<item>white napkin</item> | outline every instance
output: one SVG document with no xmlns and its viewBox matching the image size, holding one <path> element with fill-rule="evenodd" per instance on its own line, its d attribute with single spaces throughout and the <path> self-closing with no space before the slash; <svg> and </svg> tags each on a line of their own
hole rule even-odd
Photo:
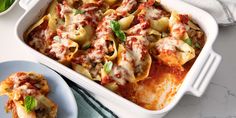
<svg viewBox="0 0 236 118">
<path fill-rule="evenodd" d="M 219 25 L 231 25 L 236 24 L 236 0 L 182 0 L 184 1 L 202 9 L 206 11 L 212 15 L 216 20 Z"/>
</svg>

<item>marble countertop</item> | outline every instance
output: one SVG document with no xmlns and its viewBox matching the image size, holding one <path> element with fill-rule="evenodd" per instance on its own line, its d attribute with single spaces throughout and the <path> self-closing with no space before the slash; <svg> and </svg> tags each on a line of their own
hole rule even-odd
<svg viewBox="0 0 236 118">
<path fill-rule="evenodd" d="M 195 96 L 185 95 L 176 107 L 163 118 L 236 118 L 236 58 L 236 26 L 232 26 L 230 27 L 220 27 L 219 35 L 214 45 L 214 50 L 221 55 L 222 55 L 223 59 L 218 69 L 212 79 L 212 80 L 205 93 L 201 98 L 193 97 Z M 24 48 L 20 46 L 16 42 L 16 37 L 14 34 L 14 27 L 17 20 L 24 12 L 17 4 L 16 7 L 6 15 L 0 17 L 0 41 L 1 39 L 0 48 L 0 61 L 13 60 L 29 60 L 34 61 L 33 57 L 29 53 L 25 52 Z"/>
<path fill-rule="evenodd" d="M 220 30 L 219 35 L 215 43 L 214 44 L 213 49 L 223 57 L 222 61 L 211 81 L 203 96 L 200 98 L 195 97 L 190 95 L 185 95 L 178 104 L 165 118 L 236 118 L 236 52 L 235 54 L 236 48 L 236 26 L 233 26 L 229 27 L 220 27 Z"/>
</svg>

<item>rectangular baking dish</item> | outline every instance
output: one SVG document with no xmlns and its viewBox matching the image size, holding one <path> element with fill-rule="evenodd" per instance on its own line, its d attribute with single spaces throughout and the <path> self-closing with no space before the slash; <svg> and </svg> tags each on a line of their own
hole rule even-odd
<svg viewBox="0 0 236 118">
<path fill-rule="evenodd" d="M 51 0 L 20 0 L 19 4 L 26 11 L 19 20 L 16 25 L 15 30 L 17 38 L 19 45 L 25 47 L 26 51 L 27 51 L 34 56 L 36 60 L 43 64 L 44 64 L 60 73 L 87 90 L 106 106 L 116 113 L 119 117 L 131 117 L 140 118 L 151 117 L 160 118 L 167 114 L 178 102 L 184 94 L 191 94 L 195 96 L 200 97 L 204 92 L 211 79 L 217 68 L 221 60 L 221 56 L 216 53 L 212 50 L 212 46 L 217 37 L 218 33 L 218 26 L 216 22 L 211 15 L 202 10 L 181 1 L 177 0 L 162 0 L 161 4 L 171 11 L 174 10 L 180 13 L 188 14 L 196 21 L 206 34 L 206 43 L 199 56 L 186 76 L 180 88 L 171 103 L 163 109 L 154 111 L 145 109 L 133 103 L 110 91 L 102 86 L 83 76 L 77 73 L 69 68 L 38 52 L 30 47 L 24 42 L 23 35 L 27 28 L 39 19 L 39 17 L 43 15 Z"/>
</svg>

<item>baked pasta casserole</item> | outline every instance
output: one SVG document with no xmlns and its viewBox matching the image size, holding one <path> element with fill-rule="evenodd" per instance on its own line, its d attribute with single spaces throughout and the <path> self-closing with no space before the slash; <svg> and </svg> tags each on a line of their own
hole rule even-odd
<svg viewBox="0 0 236 118">
<path fill-rule="evenodd" d="M 204 33 L 196 23 L 191 18 L 190 14 L 180 14 L 174 11 L 171 12 L 166 9 L 156 0 L 53 0 L 43 17 L 29 28 L 25 33 L 25 40 L 27 44 L 36 50 L 81 74 L 127 99 L 147 109 L 154 110 L 158 110 L 164 108 L 173 98 L 190 68 L 199 54 L 205 43 Z"/>
</svg>

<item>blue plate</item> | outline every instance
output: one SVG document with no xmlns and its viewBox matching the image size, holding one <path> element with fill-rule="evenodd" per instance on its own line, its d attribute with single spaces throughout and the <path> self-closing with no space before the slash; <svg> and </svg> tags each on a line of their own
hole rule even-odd
<svg viewBox="0 0 236 118">
<path fill-rule="evenodd" d="M 4 62 L 0 63 L 0 81 L 4 80 L 7 77 L 11 74 L 17 72 L 21 71 L 34 72 L 44 75 L 44 76 L 48 81 L 51 91 L 48 96 L 51 100 L 52 100 L 58 105 L 58 109 L 57 118 L 77 118 L 78 114 L 78 110 L 76 101 L 74 96 L 70 88 L 64 80 L 57 73 L 43 65 L 37 63 L 25 61 L 7 61 L 9 62 Z M 7 102 L 8 98 L 7 96 L 0 96 L 0 118 L 12 118 L 11 113 L 6 113 L 5 110 L 5 103 Z"/>
</svg>

